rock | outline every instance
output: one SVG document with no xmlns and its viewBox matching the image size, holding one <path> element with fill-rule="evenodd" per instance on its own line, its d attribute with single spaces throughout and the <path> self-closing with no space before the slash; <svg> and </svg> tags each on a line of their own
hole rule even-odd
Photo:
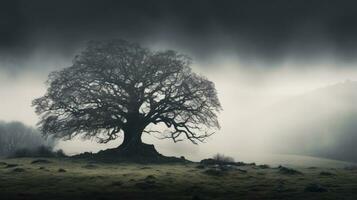
<svg viewBox="0 0 357 200">
<path fill-rule="evenodd" d="M 153 184 L 155 183 L 142 182 L 138 182 L 140 183 L 136 183 L 135 186 L 141 189 L 145 190 L 150 189 L 157 188 L 157 185 Z"/>
<path fill-rule="evenodd" d="M 215 166 L 219 168 L 223 171 L 231 171 L 236 169 L 235 166 L 229 165 L 218 165 L 220 166 Z"/>
<path fill-rule="evenodd" d="M 43 159 L 38 159 L 33 161 L 32 160 L 31 164 L 47 164 L 51 163 L 51 161 Z"/>
<path fill-rule="evenodd" d="M 204 171 L 204 173 L 208 175 L 216 176 L 220 176 L 224 175 L 224 172 L 218 168 L 211 168 Z"/>
<path fill-rule="evenodd" d="M 110 184 L 113 186 L 120 186 L 124 184 L 120 181 L 115 181 Z"/>
<path fill-rule="evenodd" d="M 202 200 L 202 198 L 197 195 L 193 195 L 195 196 L 192 196 L 192 200 Z"/>
<path fill-rule="evenodd" d="M 61 168 L 57 170 L 59 171 L 58 172 L 62 173 L 66 172 L 66 170 L 62 168 Z"/>
<path fill-rule="evenodd" d="M 15 168 L 11 171 L 14 172 L 25 172 L 25 169 L 21 168 Z"/>
<path fill-rule="evenodd" d="M 8 164 L 4 167 L 7 168 L 13 168 L 19 166 L 18 164 Z"/>
<path fill-rule="evenodd" d="M 268 165 L 264 164 L 262 165 L 258 165 L 258 168 L 263 169 L 269 169 L 271 167 Z"/>
<path fill-rule="evenodd" d="M 204 169 L 206 167 L 204 165 L 200 164 L 199 165 L 195 167 L 198 169 Z"/>
<path fill-rule="evenodd" d="M 348 170 L 357 170 L 357 166 L 353 165 L 351 166 L 347 166 L 343 169 Z"/>
<path fill-rule="evenodd" d="M 144 180 L 146 183 L 153 184 L 156 182 L 156 177 L 152 175 L 148 175 Z"/>
<path fill-rule="evenodd" d="M 40 167 L 37 169 L 48 172 L 51 170 L 49 170 L 44 167 Z"/>
<path fill-rule="evenodd" d="M 302 174 L 301 172 L 294 169 L 289 168 L 281 166 L 278 167 L 279 171 L 280 174 L 289 175 L 302 175 Z"/>
<path fill-rule="evenodd" d="M 236 169 L 240 172 L 243 173 L 247 173 L 247 170 L 240 169 Z"/>
<path fill-rule="evenodd" d="M 308 167 L 308 169 L 314 170 L 318 168 L 316 167 Z"/>
<path fill-rule="evenodd" d="M 153 169 L 150 167 L 142 167 L 139 169 Z"/>
<path fill-rule="evenodd" d="M 211 158 L 207 159 L 204 159 L 200 161 L 200 164 L 205 165 L 212 165 L 217 164 L 216 160 L 215 160 Z"/>
<path fill-rule="evenodd" d="M 305 187 L 305 192 L 327 192 L 327 189 L 318 184 L 314 183 L 312 183 L 310 184 Z"/>
<path fill-rule="evenodd" d="M 249 163 L 239 162 L 236 164 L 240 164 L 239 163 L 243 166 L 256 166 L 256 163 L 252 162 L 254 163 Z"/>
<path fill-rule="evenodd" d="M 217 160 L 210 158 L 206 159 L 204 159 L 200 161 L 200 164 L 205 165 L 221 165 L 230 164 L 234 165 L 236 163 L 232 162 L 228 162 Z"/>
<path fill-rule="evenodd" d="M 319 175 L 324 176 L 333 176 L 336 175 L 330 172 L 325 171 L 321 171 Z"/>
<path fill-rule="evenodd" d="M 96 169 L 99 167 L 96 165 L 92 164 L 89 164 L 82 166 L 82 168 L 89 169 Z"/>
</svg>

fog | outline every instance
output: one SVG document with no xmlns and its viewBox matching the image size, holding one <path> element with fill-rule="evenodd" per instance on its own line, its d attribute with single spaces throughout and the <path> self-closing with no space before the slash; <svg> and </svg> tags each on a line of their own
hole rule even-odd
<svg viewBox="0 0 357 200">
<path fill-rule="evenodd" d="M 207 60 L 194 59 L 193 67 L 194 71 L 207 77 L 215 83 L 223 109 L 219 116 L 219 120 L 222 128 L 203 144 L 195 145 L 187 141 L 174 144 L 171 140 L 161 140 L 148 135 L 144 135 L 144 142 L 155 144 L 158 151 L 166 155 L 184 156 L 190 159 L 197 160 L 211 156 L 216 153 L 223 153 L 234 157 L 239 160 L 262 162 L 269 158 L 268 154 L 294 154 L 318 156 L 329 158 L 353 161 L 357 160 L 354 156 L 342 156 L 353 152 L 336 153 L 336 146 L 340 147 L 345 141 L 338 140 L 338 135 L 343 133 L 345 138 L 354 138 L 354 132 L 344 134 L 346 127 L 342 125 L 332 126 L 333 130 L 328 134 L 320 134 L 317 130 L 324 129 L 326 118 L 330 118 L 344 110 L 346 113 L 350 113 L 355 107 L 348 103 L 354 100 L 349 97 L 349 101 L 338 100 L 339 96 L 335 91 L 319 92 L 323 88 L 333 87 L 337 84 L 357 80 L 357 72 L 351 63 L 341 63 L 331 60 L 318 61 L 307 63 L 287 59 L 278 65 L 271 67 L 264 66 L 264 63 L 254 62 L 246 63 L 233 56 L 222 55 L 218 54 Z M 7 121 L 17 120 L 31 126 L 35 127 L 38 120 L 31 105 L 33 99 L 42 95 L 46 89 L 45 82 L 49 71 L 68 66 L 71 59 L 64 60 L 56 59 L 52 62 L 33 59 L 31 62 L 37 65 L 47 65 L 46 70 L 34 73 L 30 71 L 25 73 L 12 74 L 3 70 L 0 79 L 1 102 L 0 107 L 0 119 Z M 61 141 L 56 148 L 60 148 L 70 155 L 88 151 L 96 152 L 102 149 L 117 147 L 121 143 L 120 139 L 106 144 L 98 144 L 94 141 L 83 141 L 78 139 L 71 141 Z M 305 95 L 312 96 L 317 102 L 306 101 Z M 353 88 L 344 92 L 352 95 L 357 95 Z M 352 117 L 346 117 L 352 123 L 356 120 Z"/>
<path fill-rule="evenodd" d="M 0 157 L 6 157 L 19 156 L 25 153 L 32 153 L 34 156 L 34 153 L 42 149 L 46 149 L 50 152 L 54 145 L 55 145 L 56 141 L 51 138 L 46 139 L 42 137 L 39 131 L 33 128 L 26 126 L 20 122 L 13 122 L 5 123 L 0 120 Z"/>
<path fill-rule="evenodd" d="M 165 155 L 182 155 L 190 159 L 198 160 L 220 152 L 233 157 L 237 160 L 262 162 L 273 159 L 266 154 L 292 154 L 307 155 L 352 161 L 357 161 L 356 152 L 352 149 L 355 138 L 355 107 L 353 103 L 357 78 L 356 58 L 357 46 L 357 15 L 355 11 L 356 2 L 351 0 L 342 1 L 326 1 L 276 0 L 267 2 L 230 0 L 224 1 L 202 0 L 186 3 L 176 0 L 148 0 L 144 2 L 140 0 L 120 1 L 107 0 L 99 1 L 48 1 L 42 0 L 30 1 L 19 0 L 4 2 L 0 9 L 0 114 L 0 120 L 9 121 L 20 121 L 35 128 L 38 119 L 31 105 L 31 100 L 44 94 L 46 90 L 45 80 L 50 72 L 70 66 L 73 58 L 85 45 L 88 40 L 97 40 L 119 38 L 128 40 L 156 50 L 165 49 L 173 49 L 193 57 L 193 71 L 202 74 L 215 83 L 223 109 L 218 118 L 222 128 L 203 144 L 193 145 L 187 141 L 175 144 L 168 140 L 159 140 L 146 134 L 143 141 L 155 144 L 157 149 Z M 104 145 L 91 141 L 76 140 L 58 143 L 57 148 L 61 148 L 70 155 L 86 151 L 96 151 L 120 145 L 121 139 Z"/>
</svg>

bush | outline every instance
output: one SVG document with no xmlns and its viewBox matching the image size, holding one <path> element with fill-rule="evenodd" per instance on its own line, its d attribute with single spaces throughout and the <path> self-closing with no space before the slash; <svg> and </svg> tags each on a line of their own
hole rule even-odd
<svg viewBox="0 0 357 200">
<path fill-rule="evenodd" d="M 233 158 L 228 156 L 224 156 L 223 154 L 217 154 L 213 156 L 213 158 L 204 159 L 200 161 L 200 164 L 203 165 L 237 165 L 235 166 L 242 164 L 240 163 L 235 163 Z"/>
<path fill-rule="evenodd" d="M 218 163 L 224 163 L 222 164 L 227 163 L 234 163 L 234 159 L 232 157 L 226 156 L 223 154 L 221 154 L 217 153 L 217 154 L 213 156 L 213 159 Z"/>
</svg>

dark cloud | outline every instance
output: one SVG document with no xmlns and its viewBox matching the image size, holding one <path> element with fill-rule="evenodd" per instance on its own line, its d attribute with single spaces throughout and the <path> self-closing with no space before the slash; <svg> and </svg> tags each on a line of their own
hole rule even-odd
<svg viewBox="0 0 357 200">
<path fill-rule="evenodd" d="M 228 52 L 247 59 L 260 59 L 270 61 L 278 60 L 292 53 L 300 58 L 309 59 L 326 53 L 330 53 L 343 60 L 353 59 L 357 48 L 357 14 L 355 1 L 303 0 L 274 0 L 270 1 L 246 0 L 198 0 L 194 1 L 174 0 L 132 0 L 128 1 L 114 0 L 78 0 L 74 1 L 66 0 L 49 1 L 45 0 L 13 0 L 11 1 L 2 1 L 0 8 L 0 55 L 2 60 L 11 58 L 24 57 L 39 48 L 48 53 L 52 53 L 68 56 L 72 55 L 76 48 L 86 40 L 118 37 L 140 42 L 153 44 L 157 43 L 168 44 L 199 58 L 204 58 L 218 52 L 224 53 Z"/>
</svg>

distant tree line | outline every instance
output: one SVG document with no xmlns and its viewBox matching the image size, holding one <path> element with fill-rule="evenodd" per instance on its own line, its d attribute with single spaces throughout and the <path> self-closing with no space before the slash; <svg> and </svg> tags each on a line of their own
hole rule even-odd
<svg viewBox="0 0 357 200">
<path fill-rule="evenodd" d="M 41 135 L 38 130 L 27 126 L 20 122 L 10 122 L 8 123 L 4 122 L 0 122 L 0 157 L 14 156 L 16 152 L 20 151 L 25 152 L 23 151 L 30 152 L 42 148 L 52 149 L 54 145 L 54 140 L 50 139 L 44 139 Z"/>
</svg>

